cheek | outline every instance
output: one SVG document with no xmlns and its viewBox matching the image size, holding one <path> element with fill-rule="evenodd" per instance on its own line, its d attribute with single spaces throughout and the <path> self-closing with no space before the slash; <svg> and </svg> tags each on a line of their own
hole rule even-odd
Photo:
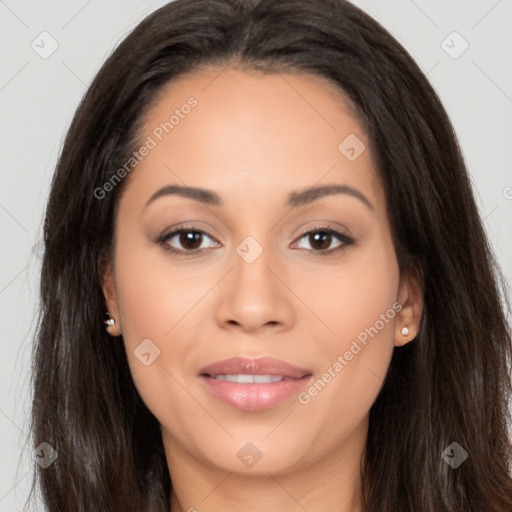
<svg viewBox="0 0 512 512">
<path fill-rule="evenodd" d="M 138 239 L 126 237 L 117 246 L 116 271 L 117 298 L 121 316 L 121 327 L 131 373 L 136 387 L 147 406 L 162 423 L 171 423 L 187 412 L 191 399 L 178 382 L 183 382 L 182 368 L 190 366 L 189 361 L 198 358 L 197 352 L 201 347 L 194 346 L 194 338 L 199 338 L 199 325 L 207 313 L 204 308 L 205 294 L 214 286 L 217 279 L 210 268 L 202 267 L 202 271 L 195 271 L 199 266 L 178 265 L 161 249 Z"/>
<path fill-rule="evenodd" d="M 127 330 L 130 338 L 153 337 L 157 339 L 172 338 L 174 332 L 178 331 L 183 320 L 189 324 L 197 314 L 196 307 L 204 295 L 214 284 L 214 276 L 207 272 L 194 272 L 193 267 L 174 264 L 171 256 L 167 256 L 164 250 L 141 242 L 119 246 L 116 274 L 118 289 L 118 299 L 124 326 Z"/>
<path fill-rule="evenodd" d="M 393 325 L 396 312 L 392 307 L 398 298 L 399 280 L 399 270 L 392 242 L 384 235 L 367 241 L 364 246 L 353 251 L 347 251 L 338 265 L 322 267 L 320 271 L 306 279 L 300 294 L 308 299 L 308 304 L 320 316 L 330 332 L 325 329 L 323 338 L 328 342 L 322 350 L 333 356 L 333 350 L 342 350 L 350 345 L 351 341 L 358 337 L 364 342 L 366 330 L 370 329 L 375 333 L 373 328 L 376 324 L 381 339 L 385 338 L 391 341 L 393 337 Z M 385 318 L 380 317 L 384 314 Z"/>
<path fill-rule="evenodd" d="M 133 381 L 143 401 L 161 424 L 171 426 L 174 433 L 184 429 L 179 420 L 187 415 L 187 408 L 191 406 L 191 397 L 183 390 L 183 380 L 180 370 L 190 351 L 190 337 L 183 336 L 183 326 L 189 331 L 191 318 L 194 312 L 194 307 L 201 295 L 191 286 L 179 281 L 179 273 L 171 274 L 159 265 L 141 258 L 120 258 L 117 270 L 119 301 L 121 312 L 123 340 Z"/>
<path fill-rule="evenodd" d="M 349 431 L 365 417 L 381 389 L 394 348 L 395 323 L 400 306 L 397 301 L 399 282 L 399 269 L 391 242 L 382 241 L 367 250 L 358 252 L 350 263 L 338 269 L 329 279 L 320 277 L 316 284 L 325 282 L 324 294 L 317 290 L 311 297 L 326 323 L 335 334 L 314 337 L 319 341 L 316 348 L 317 354 L 311 354 L 311 360 L 323 361 L 310 386 L 297 398 L 304 409 L 304 413 L 311 418 L 316 418 L 326 436 L 317 442 L 323 445 L 339 435 L 341 425 Z"/>
</svg>

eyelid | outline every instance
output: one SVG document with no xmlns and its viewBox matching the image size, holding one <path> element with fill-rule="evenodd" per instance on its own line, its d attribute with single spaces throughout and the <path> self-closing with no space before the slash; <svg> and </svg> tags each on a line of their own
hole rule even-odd
<svg viewBox="0 0 512 512">
<path fill-rule="evenodd" d="M 311 232 L 312 231 L 323 230 L 327 231 L 336 232 L 348 238 L 352 237 L 350 236 L 350 230 L 340 223 L 336 223 L 339 227 L 332 227 L 326 224 L 333 222 L 329 221 L 315 220 L 316 224 L 312 226 L 308 226 L 307 228 L 302 228 L 297 237 L 300 237 Z M 339 231 L 343 229 L 343 232 Z"/>
</svg>

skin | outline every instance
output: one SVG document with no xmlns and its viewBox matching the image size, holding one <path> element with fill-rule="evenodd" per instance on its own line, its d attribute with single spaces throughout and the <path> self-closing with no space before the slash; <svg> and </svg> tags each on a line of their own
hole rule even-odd
<svg viewBox="0 0 512 512">
<path fill-rule="evenodd" d="M 102 284 L 109 312 L 117 324 L 108 330 L 113 335 L 122 334 L 134 382 L 147 407 L 159 421 L 173 486 L 171 511 L 319 511 L 361 512 L 359 466 L 367 435 L 369 410 L 380 391 L 393 351 L 413 339 L 418 330 L 423 302 L 417 281 L 399 271 L 382 186 L 375 169 L 368 138 L 337 87 L 315 76 L 303 74 L 264 74 L 231 68 L 194 71 L 169 85 L 146 116 L 141 142 L 192 95 L 199 103 L 131 172 L 116 215 L 113 258 L 103 267 Z M 402 307 L 329 383 L 306 404 L 299 403 L 296 395 L 269 409 L 256 412 L 241 411 L 219 401 L 202 385 L 197 372 L 208 364 L 235 356 L 272 356 L 311 371 L 315 381 L 347 351 L 360 332 L 373 325 L 396 302 Z M 289 192 L 326 184 L 349 185 L 363 194 L 374 207 L 349 194 L 331 195 L 293 209 L 284 205 Z M 157 189 L 172 184 L 202 187 L 218 192 L 225 206 L 205 206 L 192 199 L 168 194 L 144 206 Z M 177 235 L 165 244 L 190 253 L 181 256 L 168 252 L 156 242 L 159 236 L 182 224 L 208 232 L 192 246 Z M 321 225 L 351 236 L 354 242 L 333 255 L 321 255 L 345 243 L 334 236 L 320 243 L 304 233 Z M 337 147 L 350 134 L 355 134 L 367 148 L 352 162 Z M 247 236 L 253 237 L 264 251 L 249 264 L 235 250 Z M 146 367 L 133 352 L 147 338 L 160 350 L 160 356 Z M 250 468 L 242 464 L 236 453 L 249 441 L 261 451 L 261 459 Z M 192 255 L 190 247 L 206 248 L 202 254 Z M 400 334 L 403 326 L 409 326 L 410 336 Z"/>
</svg>

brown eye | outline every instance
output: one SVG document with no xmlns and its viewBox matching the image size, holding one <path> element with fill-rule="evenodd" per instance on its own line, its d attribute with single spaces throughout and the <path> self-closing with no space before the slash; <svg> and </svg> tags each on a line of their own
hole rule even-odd
<svg viewBox="0 0 512 512">
<path fill-rule="evenodd" d="M 308 251 L 322 255 L 324 254 L 329 255 L 344 250 L 347 246 L 353 244 L 354 241 L 349 237 L 330 228 L 324 227 L 319 227 L 307 232 L 302 235 L 299 240 L 305 239 L 309 244 L 310 248 L 305 247 Z M 341 243 L 333 248 L 329 249 L 334 239 L 337 238 Z"/>
<path fill-rule="evenodd" d="M 160 244 L 167 250 L 178 253 L 199 253 L 209 247 L 201 247 L 204 237 L 212 239 L 205 231 L 195 228 L 180 228 L 162 236 L 156 242 Z M 168 243 L 174 239 L 177 240 L 173 243 L 179 247 L 176 247 Z"/>
<path fill-rule="evenodd" d="M 177 254 L 186 255 L 190 255 L 199 254 L 214 246 L 207 247 L 202 247 L 206 237 L 218 244 L 210 235 L 201 229 L 181 227 L 161 236 L 157 241 L 166 250 Z M 343 250 L 348 246 L 354 243 L 353 239 L 339 232 L 327 227 L 319 227 L 304 233 L 298 240 L 306 240 L 310 247 L 306 247 L 306 251 L 321 256 L 325 255 L 328 256 Z M 336 247 L 330 248 L 335 238 L 340 242 Z M 173 244 L 169 243 L 173 240 Z"/>
</svg>

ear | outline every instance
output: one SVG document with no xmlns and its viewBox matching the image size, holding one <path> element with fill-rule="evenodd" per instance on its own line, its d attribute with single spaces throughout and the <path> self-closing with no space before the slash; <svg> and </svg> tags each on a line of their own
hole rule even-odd
<svg viewBox="0 0 512 512">
<path fill-rule="evenodd" d="M 421 321 L 423 308 L 423 293 L 419 271 L 410 271 L 403 274 L 400 280 L 398 302 L 401 304 L 402 308 L 398 314 L 395 326 L 395 346 L 402 346 L 413 340 L 418 333 Z M 408 328 L 408 333 L 401 330 L 406 327 Z"/>
<path fill-rule="evenodd" d="M 108 311 L 110 318 L 114 319 L 115 323 L 113 326 L 108 326 L 107 331 L 113 336 L 119 336 L 121 333 L 121 326 L 115 282 L 114 269 L 111 254 L 105 254 L 100 257 L 99 264 L 100 282 L 105 300 L 106 311 Z M 105 315 L 105 320 L 109 318 Z"/>
</svg>

